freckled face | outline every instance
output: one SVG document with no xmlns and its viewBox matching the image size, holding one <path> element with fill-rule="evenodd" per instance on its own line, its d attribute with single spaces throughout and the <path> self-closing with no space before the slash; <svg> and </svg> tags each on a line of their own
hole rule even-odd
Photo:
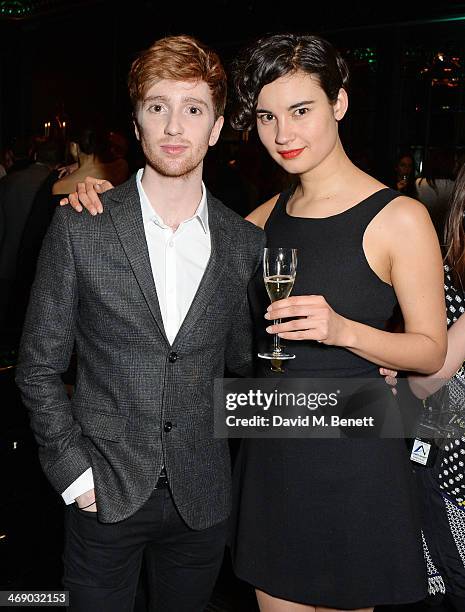
<svg viewBox="0 0 465 612">
<path fill-rule="evenodd" d="M 136 136 L 140 141 L 147 162 L 155 171 L 164 176 L 174 177 L 187 176 L 201 166 L 209 146 L 213 146 L 217 142 L 223 123 L 223 117 L 215 118 L 213 100 L 209 86 L 203 81 L 178 81 L 163 79 L 156 82 L 147 92 L 144 100 L 140 103 L 136 113 L 135 130 Z"/>
<path fill-rule="evenodd" d="M 290 173 L 301 174 L 318 166 L 334 149 L 338 141 L 338 120 L 344 116 L 347 105 L 347 98 L 344 91 L 340 90 L 338 99 L 334 105 L 330 103 L 316 76 L 301 71 L 280 78 L 264 86 L 260 92 L 257 103 L 257 129 L 261 141 L 274 160 Z"/>
</svg>

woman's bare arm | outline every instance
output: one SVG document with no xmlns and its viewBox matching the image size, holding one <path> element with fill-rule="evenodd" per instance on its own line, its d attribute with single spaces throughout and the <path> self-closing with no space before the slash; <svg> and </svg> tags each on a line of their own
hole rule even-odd
<svg viewBox="0 0 465 612">
<path fill-rule="evenodd" d="M 271 198 L 271 199 L 259 206 L 250 213 L 245 219 L 262 228 L 263 229 L 280 195 L 278 194 Z"/>
<path fill-rule="evenodd" d="M 465 360 L 465 316 L 461 316 L 448 330 L 448 345 L 446 358 L 443 367 L 435 373 L 427 376 L 411 375 L 408 378 L 409 384 L 414 394 L 419 398 L 424 399 L 441 388 L 448 380 L 454 376 Z"/>
</svg>

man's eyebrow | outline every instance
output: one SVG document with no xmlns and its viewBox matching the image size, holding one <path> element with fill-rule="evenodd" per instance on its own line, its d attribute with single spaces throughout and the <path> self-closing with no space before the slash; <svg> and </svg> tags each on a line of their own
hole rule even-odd
<svg viewBox="0 0 465 612">
<path fill-rule="evenodd" d="M 144 99 L 144 103 L 157 102 L 168 102 L 170 98 L 166 96 L 162 95 L 157 95 L 155 96 L 149 96 Z M 183 102 L 193 103 L 201 105 L 208 108 L 208 104 L 204 100 L 194 97 L 187 96 L 182 99 Z"/>
<path fill-rule="evenodd" d="M 313 104 L 316 101 L 312 100 L 305 100 L 293 104 L 289 106 L 287 110 L 293 110 L 301 106 Z M 255 113 L 266 113 L 273 114 L 272 111 L 264 109 L 257 108 Z"/>
<path fill-rule="evenodd" d="M 159 95 L 155 96 L 147 96 L 143 101 L 144 103 L 148 102 L 161 101 L 166 101 L 169 99 L 165 96 Z"/>
<path fill-rule="evenodd" d="M 194 97 L 186 97 L 182 99 L 184 100 L 182 101 L 187 102 L 196 103 L 204 106 L 208 108 L 208 104 L 202 99 L 201 99 Z"/>
</svg>

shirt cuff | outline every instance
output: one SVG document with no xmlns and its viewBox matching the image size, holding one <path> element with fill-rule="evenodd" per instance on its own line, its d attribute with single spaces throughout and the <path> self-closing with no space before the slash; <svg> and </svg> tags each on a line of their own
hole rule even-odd
<svg viewBox="0 0 465 612">
<path fill-rule="evenodd" d="M 62 494 L 63 499 L 66 505 L 74 503 L 75 499 L 82 494 L 94 488 L 94 482 L 93 477 L 92 468 L 89 468 L 74 481 Z"/>
</svg>

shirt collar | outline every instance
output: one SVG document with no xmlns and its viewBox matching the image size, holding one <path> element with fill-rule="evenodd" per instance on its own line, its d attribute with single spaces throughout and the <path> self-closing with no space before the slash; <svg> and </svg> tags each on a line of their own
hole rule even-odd
<svg viewBox="0 0 465 612">
<path fill-rule="evenodd" d="M 167 228 L 167 227 L 161 218 L 152 207 L 143 187 L 141 182 L 143 174 L 143 167 L 137 171 L 136 178 L 136 182 L 140 200 L 144 225 L 153 222 L 163 228 Z M 202 196 L 198 208 L 192 217 L 183 221 L 181 225 L 195 218 L 198 219 L 205 234 L 208 234 L 209 228 L 207 198 L 207 194 L 205 186 L 202 180 L 201 186 L 202 188 Z"/>
</svg>

